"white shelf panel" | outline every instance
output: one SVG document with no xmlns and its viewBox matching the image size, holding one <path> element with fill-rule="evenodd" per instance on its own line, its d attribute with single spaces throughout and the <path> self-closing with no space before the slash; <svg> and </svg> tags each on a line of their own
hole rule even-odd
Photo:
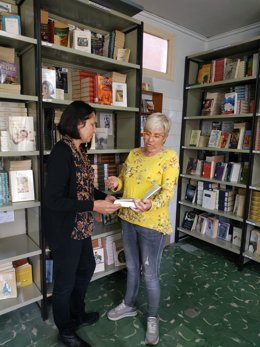
<svg viewBox="0 0 260 347">
<path fill-rule="evenodd" d="M 92 150 L 88 150 L 88 154 L 92 154 L 90 155 L 97 154 L 116 154 L 125 153 L 129 153 L 131 149 L 130 148 L 128 149 L 108 149 Z M 45 150 L 44 153 L 44 155 L 49 155 L 51 151 L 49 150 Z"/>
<path fill-rule="evenodd" d="M 187 90 L 192 89 L 202 89 L 219 86 L 223 86 L 233 84 L 237 84 L 245 82 L 257 80 L 255 76 L 248 76 L 250 77 L 245 77 L 241 79 L 234 79 L 226 80 L 215 82 L 210 83 L 198 84 L 191 85 L 186 87 Z"/>
<path fill-rule="evenodd" d="M 13 311 L 20 308 L 39 301 L 42 300 L 43 297 L 41 293 L 35 284 L 34 283 L 30 285 L 22 288 L 18 288 L 18 294 L 17 298 L 13 298 L 2 300 L 0 302 L 0 315 Z"/>
<path fill-rule="evenodd" d="M 16 51 L 20 52 L 27 47 L 29 46 L 27 45 L 35 45 L 37 44 L 37 40 L 36 39 L 21 35 L 12 34 L 5 31 L 0 30 L 0 41 L 1 45 L 4 45 L 8 47 L 11 46 L 16 49 Z"/>
<path fill-rule="evenodd" d="M 242 113 L 240 114 L 223 114 L 219 115 L 205 116 L 201 115 L 195 116 L 188 116 L 184 117 L 184 119 L 189 120 L 198 120 L 205 119 L 209 120 L 213 119 L 234 119 L 234 121 L 238 118 L 252 118 L 253 116 L 253 114 L 251 113 Z"/>
<path fill-rule="evenodd" d="M 183 201 L 179 201 L 179 204 L 192 208 L 193 208 L 210 213 L 220 216 L 222 216 L 230 219 L 235 220 L 242 222 L 243 220 L 242 218 L 235 215 L 233 213 L 227 212 L 222 211 L 214 209 L 215 210 L 207 209 L 205 208 L 200 205 L 190 203 L 186 201 L 182 200 Z"/>
<path fill-rule="evenodd" d="M 0 156 L 3 157 L 18 157 L 25 156 L 29 157 L 33 156 L 37 156 L 39 155 L 39 151 L 22 151 L 10 152 L 6 151 L 8 152 L 0 152 Z"/>
<path fill-rule="evenodd" d="M 260 191 L 260 183 L 258 183 L 260 182 L 256 183 L 253 185 L 252 185 L 248 187 L 252 190 Z"/>
<path fill-rule="evenodd" d="M 39 255 L 43 252 L 41 250 L 27 235 L 23 234 L 24 235 L 19 235 L 10 237 L 2 238 L 0 240 L 0 263 L 4 263 L 13 261 L 18 260 L 22 258 L 32 257 L 38 255 Z"/>
<path fill-rule="evenodd" d="M 27 95 L 21 94 L 8 93 L 4 93 L 0 92 L 0 98 L 5 99 L 19 100 L 28 101 L 38 101 L 38 97 L 36 96 Z"/>
<path fill-rule="evenodd" d="M 81 66 L 97 68 L 104 70 L 108 70 L 112 71 L 116 68 L 116 71 L 124 71 L 127 69 L 134 69 L 139 70 L 141 66 L 136 64 L 130 63 L 126 63 L 110 58 L 80 51 L 75 49 L 54 44 L 47 42 L 42 42 L 42 58 L 47 59 L 58 61 L 62 63 L 73 64 L 73 66 Z"/>
<path fill-rule="evenodd" d="M 246 188 L 246 186 L 247 185 L 236 182 L 232 182 L 220 180 L 210 179 L 199 176 L 184 174 L 179 175 L 184 178 L 197 180 L 199 181 L 203 181 L 215 183 L 221 184 L 228 185 L 241 188 Z"/>
<path fill-rule="evenodd" d="M 230 149 L 214 147 L 198 147 L 186 146 L 182 146 L 182 149 L 189 150 L 198 150 L 211 151 L 226 152 L 243 153 L 247 153 L 251 152 L 249 150 L 237 149 Z"/>
<path fill-rule="evenodd" d="M 19 202 L 11 204 L 7 206 L 4 206 L 0 207 L 0 211 L 11 211 L 24 209 L 38 207 L 40 206 L 40 202 L 38 201 L 26 201 L 24 202 Z"/>
<path fill-rule="evenodd" d="M 227 250 L 237 254 L 240 254 L 240 252 L 239 248 L 231 243 L 231 242 L 215 238 L 212 238 L 208 236 L 195 231 L 193 232 L 192 232 L 181 227 L 178 227 L 178 230 L 181 232 L 196 238 L 204 241 L 211 244 L 215 245 L 219 247 Z"/>
<path fill-rule="evenodd" d="M 122 107 L 110 105 L 105 105 L 93 103 L 89 103 L 90 105 L 96 109 L 101 110 L 115 111 L 134 112 L 139 112 L 139 108 L 133 107 Z M 42 101 L 46 104 L 50 103 L 52 104 L 63 105 L 65 106 L 71 104 L 73 100 L 69 100 L 51 99 L 45 99 Z"/>
<path fill-rule="evenodd" d="M 256 221 L 251 219 L 247 219 L 246 222 L 247 224 L 258 227 L 260 228 L 260 221 Z"/>
</svg>

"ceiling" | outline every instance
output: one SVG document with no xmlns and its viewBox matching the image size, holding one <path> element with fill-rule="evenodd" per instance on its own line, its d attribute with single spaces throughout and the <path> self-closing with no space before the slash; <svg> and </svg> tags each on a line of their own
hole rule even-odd
<svg viewBox="0 0 260 347">
<path fill-rule="evenodd" d="M 145 11 L 154 14 L 171 22 L 186 28 L 207 38 L 244 27 L 257 23 L 260 24 L 260 0 L 158 0 L 134 0 L 135 3 L 143 6 Z"/>
</svg>

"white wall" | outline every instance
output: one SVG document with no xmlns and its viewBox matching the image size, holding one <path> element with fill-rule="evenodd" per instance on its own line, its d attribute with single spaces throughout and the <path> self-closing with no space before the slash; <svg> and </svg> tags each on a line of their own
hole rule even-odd
<svg viewBox="0 0 260 347">
<path fill-rule="evenodd" d="M 174 34 L 176 40 L 174 58 L 175 62 L 173 82 L 156 78 L 147 78 L 143 75 L 143 81 L 150 83 L 154 91 L 163 93 L 163 112 L 171 118 L 172 122 L 172 129 L 165 145 L 174 149 L 179 153 L 182 118 L 183 90 L 185 56 L 209 49 L 221 47 L 233 43 L 258 35 L 260 35 L 260 26 L 253 26 L 221 35 L 213 37 L 209 39 L 188 30 L 158 17 L 145 12 L 142 12 L 136 16 L 136 18 L 152 26 L 171 33 Z M 173 200 L 170 206 L 170 211 L 172 224 L 175 230 L 176 203 L 177 191 Z M 171 237 L 171 242 L 174 242 L 174 234 Z"/>
</svg>

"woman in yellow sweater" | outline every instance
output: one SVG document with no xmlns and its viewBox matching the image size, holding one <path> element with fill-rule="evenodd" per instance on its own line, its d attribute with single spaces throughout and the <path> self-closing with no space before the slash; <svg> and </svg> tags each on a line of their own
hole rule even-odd
<svg viewBox="0 0 260 347">
<path fill-rule="evenodd" d="M 160 298 L 160 286 L 159 279 L 161 258 L 166 239 L 166 235 L 172 232 L 169 214 L 169 203 L 173 196 L 176 186 L 179 173 L 179 165 L 177 153 L 173 150 L 165 148 L 164 145 L 170 129 L 170 121 L 164 114 L 154 113 L 147 118 L 143 135 L 144 147 L 133 149 L 129 154 L 118 177 L 110 176 L 106 183 L 108 188 L 118 191 L 123 189 L 123 198 L 135 198 L 135 208 L 121 208 L 119 213 L 122 223 L 122 234 L 126 259 L 127 273 L 127 287 L 125 296 L 122 303 L 107 313 L 108 318 L 115 321 L 126 317 L 138 315 L 135 305 L 139 289 L 141 270 L 144 276 L 148 302 L 147 315 L 147 327 L 145 344 L 156 345 L 159 341 L 159 321 L 158 314 Z M 161 189 L 150 199 L 144 199 L 145 192 L 156 185 L 160 185 Z"/>
</svg>

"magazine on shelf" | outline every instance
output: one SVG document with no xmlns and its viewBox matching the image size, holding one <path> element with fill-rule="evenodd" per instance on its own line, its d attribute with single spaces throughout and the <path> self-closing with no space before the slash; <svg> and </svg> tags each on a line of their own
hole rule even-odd
<svg viewBox="0 0 260 347">
<path fill-rule="evenodd" d="M 8 121 L 9 146 L 8 150 L 13 151 L 34 151 L 36 148 L 36 144 L 34 126 L 34 122 L 33 117 L 25 116 L 8 116 Z"/>
</svg>

